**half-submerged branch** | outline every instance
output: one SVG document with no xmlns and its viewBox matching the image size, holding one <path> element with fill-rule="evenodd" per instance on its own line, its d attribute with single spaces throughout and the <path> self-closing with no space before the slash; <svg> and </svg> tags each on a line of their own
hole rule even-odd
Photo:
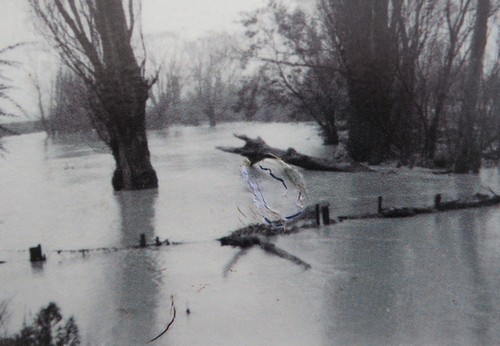
<svg viewBox="0 0 500 346">
<path fill-rule="evenodd" d="M 291 148 L 284 150 L 271 147 L 260 137 L 254 139 L 244 135 L 239 135 L 235 134 L 234 136 L 246 142 L 243 147 L 217 147 L 217 149 L 230 153 L 239 154 L 249 159 L 252 165 L 264 159 L 278 157 L 287 163 L 309 170 L 343 172 L 370 172 L 372 170 L 365 166 L 356 162 L 346 163 L 335 162 L 302 154 Z"/>
<path fill-rule="evenodd" d="M 299 231 L 299 227 L 295 226 L 288 228 L 280 227 L 276 227 L 266 224 L 253 224 L 233 232 L 229 235 L 219 239 L 222 246 L 227 246 L 240 247 L 242 250 L 226 267 L 225 273 L 245 254 L 247 249 L 253 246 L 258 246 L 266 252 L 287 260 L 297 265 L 301 266 L 306 270 L 311 268 L 310 264 L 269 242 L 266 238 L 282 234 L 291 234 Z"/>
</svg>

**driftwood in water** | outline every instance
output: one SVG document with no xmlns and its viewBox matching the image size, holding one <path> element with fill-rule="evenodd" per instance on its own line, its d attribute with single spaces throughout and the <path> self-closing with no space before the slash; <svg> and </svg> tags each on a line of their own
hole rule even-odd
<svg viewBox="0 0 500 346">
<path fill-rule="evenodd" d="M 266 224 L 253 224 L 233 232 L 228 236 L 218 239 L 222 246 L 231 246 L 246 249 L 253 246 L 258 246 L 267 252 L 290 261 L 295 264 L 303 267 L 307 269 L 311 268 L 310 264 L 278 247 L 265 239 L 265 238 L 281 234 L 291 234 L 299 231 L 299 227 L 295 226 L 288 228 L 280 227 L 276 227 Z M 235 257 L 225 271 L 227 273 L 230 269 L 241 256 L 247 252 L 242 252 Z"/>
<path fill-rule="evenodd" d="M 420 208 L 405 207 L 399 208 L 382 208 L 382 197 L 378 198 L 378 213 L 341 216 L 337 217 L 339 221 L 348 220 L 378 218 L 398 218 L 415 216 L 415 215 L 431 213 L 461 209 L 465 209 L 492 206 L 500 204 L 500 196 L 491 191 L 491 195 L 477 193 L 471 197 L 445 202 L 441 200 L 442 196 L 439 194 L 435 196 L 435 203 L 434 207 Z"/>
<path fill-rule="evenodd" d="M 229 235 L 218 239 L 222 246 L 234 246 L 243 248 L 247 248 L 261 243 L 261 239 L 265 237 L 269 237 L 278 235 L 283 234 L 289 234 L 293 233 L 298 232 L 299 228 L 295 226 L 287 228 L 283 227 L 275 227 L 268 224 L 253 224 L 237 230 L 233 232 Z"/>
<path fill-rule="evenodd" d="M 242 250 L 229 262 L 224 271 L 225 276 L 240 258 L 246 254 L 247 249 L 254 246 L 258 246 L 267 252 L 290 261 L 295 264 L 303 267 L 308 270 L 311 266 L 308 263 L 269 242 L 268 238 L 273 236 L 290 234 L 295 233 L 305 228 L 319 227 L 322 219 L 324 225 L 329 225 L 336 222 L 330 218 L 329 205 L 326 201 L 306 207 L 299 216 L 292 221 L 286 223 L 286 225 L 268 224 L 252 224 L 233 232 L 229 235 L 218 239 L 222 246 L 227 246 L 240 247 Z"/>
<path fill-rule="evenodd" d="M 335 162 L 298 153 L 295 149 L 291 148 L 285 151 L 280 149 L 270 147 L 263 139 L 259 137 L 255 139 L 247 137 L 246 135 L 234 135 L 234 136 L 246 142 L 243 147 L 217 147 L 217 149 L 230 153 L 239 154 L 248 158 L 252 165 L 264 159 L 277 157 L 290 164 L 310 170 L 323 171 L 348 172 L 370 172 L 372 170 L 365 166 L 358 163 L 345 163 Z"/>
<path fill-rule="evenodd" d="M 229 235 L 218 239 L 222 246 L 228 246 L 239 247 L 243 250 L 236 254 L 226 267 L 224 271 L 226 275 L 241 257 L 247 253 L 247 249 L 254 246 L 258 246 L 267 252 L 288 260 L 307 269 L 311 267 L 308 263 L 269 242 L 267 238 L 274 236 L 295 233 L 304 228 L 319 226 L 322 218 L 324 226 L 336 221 L 329 218 L 329 208 L 328 204 L 323 202 L 322 204 L 318 204 L 305 208 L 301 216 L 287 227 L 268 224 L 253 224 L 235 231 Z M 348 220 L 382 218 L 398 218 L 409 217 L 421 214 L 433 213 L 450 210 L 483 207 L 500 204 L 500 196 L 491 191 L 492 195 L 480 194 L 478 193 L 471 197 L 465 199 L 443 202 L 440 194 L 435 196 L 435 203 L 434 207 L 420 208 L 405 207 L 399 208 L 383 208 L 383 198 L 378 196 L 377 203 L 377 213 L 342 216 L 337 217 L 338 221 Z M 312 219 L 316 222 L 307 222 Z"/>
<path fill-rule="evenodd" d="M 491 195 L 476 193 L 475 195 L 469 198 L 460 200 L 461 199 L 448 202 L 440 202 L 436 209 L 442 211 L 451 210 L 472 208 L 492 206 L 500 203 L 500 196 L 495 194 Z"/>
</svg>

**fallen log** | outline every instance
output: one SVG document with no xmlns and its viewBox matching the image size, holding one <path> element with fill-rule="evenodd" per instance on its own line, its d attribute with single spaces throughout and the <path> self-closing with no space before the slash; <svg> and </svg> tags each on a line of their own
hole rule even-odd
<svg viewBox="0 0 500 346">
<path fill-rule="evenodd" d="M 217 149 L 230 153 L 238 154 L 248 158 L 252 165 L 266 158 L 274 158 L 278 157 L 287 163 L 309 170 L 322 171 L 347 172 L 371 172 L 371 169 L 361 164 L 355 162 L 347 163 L 335 162 L 302 154 L 291 148 L 284 150 L 271 147 L 259 136 L 255 139 L 247 137 L 246 135 L 241 135 L 233 134 L 236 137 L 246 142 L 243 147 L 217 147 Z"/>
<path fill-rule="evenodd" d="M 448 202 L 441 202 L 437 208 L 440 211 L 453 210 L 462 209 L 483 207 L 492 206 L 500 203 L 500 196 L 495 194 L 491 195 L 482 194 L 477 192 L 475 195 L 466 199 L 450 201 Z"/>
<path fill-rule="evenodd" d="M 404 207 L 402 208 L 393 208 L 384 210 L 380 213 L 382 218 L 399 218 L 410 217 L 415 216 L 419 214 L 431 213 L 433 211 L 432 208 L 416 208 Z"/>
<path fill-rule="evenodd" d="M 500 196 L 491 191 L 490 195 L 478 193 L 470 197 L 446 202 L 442 202 L 442 196 L 439 194 L 435 196 L 435 203 L 434 207 L 418 208 L 411 207 L 391 208 L 382 208 L 380 196 L 378 200 L 378 213 L 372 213 L 353 215 L 346 215 L 338 216 L 338 221 L 380 218 L 400 218 L 416 216 L 416 215 L 434 213 L 462 209 L 477 208 L 494 206 L 500 204 Z"/>
</svg>

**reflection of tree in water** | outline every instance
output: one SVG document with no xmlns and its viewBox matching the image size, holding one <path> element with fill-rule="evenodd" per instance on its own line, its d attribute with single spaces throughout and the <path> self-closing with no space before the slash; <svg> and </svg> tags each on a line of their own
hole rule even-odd
<svg viewBox="0 0 500 346">
<path fill-rule="evenodd" d="M 338 318 L 336 322 L 345 330 L 349 331 L 363 344 L 387 344 L 397 329 L 397 317 L 394 313 L 398 291 L 398 269 L 401 265 L 398 247 L 401 245 L 396 242 L 388 241 L 373 242 L 368 248 L 365 242 L 354 240 L 348 245 L 348 251 L 346 255 L 346 262 L 355 265 L 349 272 L 349 277 L 339 285 L 337 284 L 330 304 L 335 307 Z"/>
<path fill-rule="evenodd" d="M 488 282 L 483 272 L 483 266 L 480 252 L 481 245 L 480 233 L 483 231 L 481 226 L 476 217 L 471 217 L 467 214 L 462 214 L 460 225 L 462 226 L 460 230 L 462 254 L 469 270 L 469 276 L 471 281 L 471 285 L 473 305 L 473 310 L 470 316 L 474 322 L 472 330 L 477 338 L 476 345 L 486 345 L 493 344 L 494 340 L 491 334 L 492 322 L 492 316 L 494 313 L 492 302 L 491 290 Z"/>
<path fill-rule="evenodd" d="M 144 344 L 159 332 L 155 328 L 155 310 L 157 303 L 159 280 L 156 257 L 158 253 L 150 249 L 134 249 L 120 252 L 118 265 L 109 267 L 113 271 L 108 275 L 114 294 L 114 308 L 117 315 L 112 326 L 113 343 L 120 344 L 132 344 L 137 345 Z M 145 191 L 123 192 L 115 194 L 120 208 L 122 241 L 123 246 L 138 245 L 140 234 L 144 233 L 149 243 L 154 237 L 155 203 L 157 195 L 156 190 L 143 190 Z"/>
<path fill-rule="evenodd" d="M 496 226 L 484 223 L 486 210 L 475 210 L 456 213 L 445 213 L 402 221 L 378 221 L 370 223 L 360 223 L 337 234 L 330 250 L 329 264 L 343 271 L 343 275 L 335 275 L 328 279 L 325 294 L 325 327 L 329 341 L 338 344 L 394 344 L 405 343 L 440 344 L 453 342 L 457 344 L 488 345 L 498 338 L 498 328 L 495 329 L 497 305 L 495 294 L 499 288 L 497 268 L 488 268 L 495 265 L 495 256 L 491 261 L 487 240 Z"/>
<path fill-rule="evenodd" d="M 128 192 L 119 192 L 115 194 L 118 203 L 120 208 L 122 239 L 123 246 L 138 245 L 140 234 L 146 234 L 146 239 L 150 240 L 153 239 L 155 227 L 154 223 L 155 219 L 155 204 L 157 196 L 157 190 L 153 189 L 149 189 L 151 190 Z"/>
<path fill-rule="evenodd" d="M 394 236 L 394 230 L 386 229 L 381 233 L 374 230 L 369 236 L 374 238 L 373 242 L 367 241 L 365 232 L 352 230 L 347 239 L 337 240 L 334 248 L 330 252 L 332 256 L 330 263 L 338 268 L 347 268 L 348 276 L 334 276 L 327 282 L 326 302 L 326 327 L 328 340 L 333 343 L 344 344 L 390 344 L 398 330 L 398 316 L 397 311 L 398 297 L 401 286 L 399 281 L 402 268 L 401 243 L 390 239 Z"/>
</svg>

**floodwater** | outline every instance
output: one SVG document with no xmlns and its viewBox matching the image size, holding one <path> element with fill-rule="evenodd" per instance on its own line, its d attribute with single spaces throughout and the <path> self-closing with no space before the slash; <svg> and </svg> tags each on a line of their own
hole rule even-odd
<svg viewBox="0 0 500 346">
<path fill-rule="evenodd" d="M 256 248 L 245 251 L 219 245 L 216 239 L 254 221 L 247 212 L 252 199 L 240 176 L 241 157 L 215 150 L 216 146 L 237 146 L 243 143 L 231 134 L 259 135 L 271 145 L 282 148 L 292 147 L 307 154 L 326 156 L 331 148 L 322 146 L 314 124 L 270 124 L 224 123 L 215 128 L 178 126 L 150 134 L 152 160 L 159 177 L 159 191 L 113 193 L 110 180 L 114 165 L 111 156 L 97 140 L 79 135 L 48 140 L 41 133 L 1 139 L 5 151 L 0 163 L 0 262 L 0 301 L 8 299 L 7 333 L 13 334 L 41 308 L 54 300 L 60 307 L 64 317 L 75 316 L 84 345 L 142 345 L 159 334 L 173 318 L 172 300 L 176 308 L 176 317 L 169 330 L 152 345 L 500 345 L 500 211 L 498 207 L 440 213 L 401 219 L 347 221 L 272 239 L 277 246 L 311 264 L 310 270 Z M 486 186 L 500 192 L 500 170 L 490 167 L 477 176 L 435 175 L 418 170 L 389 170 L 373 173 L 346 174 L 303 171 L 311 204 L 322 199 L 331 203 L 331 216 L 375 212 L 379 195 L 384 197 L 384 206 L 432 206 L 435 193 L 441 193 L 445 200 L 485 191 Z M 70 252 L 78 249 L 121 248 L 138 244 L 142 232 L 150 242 L 157 237 L 182 244 L 166 247 L 109 251 Z M 48 260 L 43 264 L 30 264 L 27 248 L 41 244 Z"/>
</svg>

